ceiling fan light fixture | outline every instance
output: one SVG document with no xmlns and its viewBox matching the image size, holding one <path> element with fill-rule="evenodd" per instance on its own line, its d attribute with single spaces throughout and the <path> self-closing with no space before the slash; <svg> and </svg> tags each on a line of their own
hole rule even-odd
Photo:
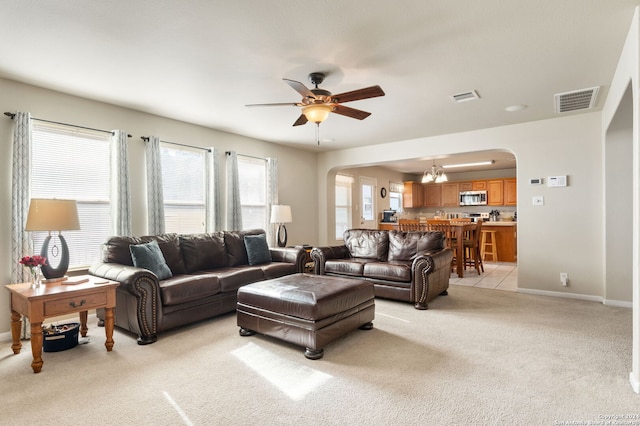
<svg viewBox="0 0 640 426">
<path fill-rule="evenodd" d="M 309 105 L 302 108 L 302 113 L 306 116 L 307 120 L 318 124 L 324 121 L 328 117 L 329 113 L 333 110 L 332 106 L 324 104 L 315 104 L 313 105 Z"/>
</svg>

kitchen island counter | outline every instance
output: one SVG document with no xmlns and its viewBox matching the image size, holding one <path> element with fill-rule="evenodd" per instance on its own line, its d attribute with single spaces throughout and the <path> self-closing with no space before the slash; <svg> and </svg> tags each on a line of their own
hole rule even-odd
<svg viewBox="0 0 640 426">
<path fill-rule="evenodd" d="M 517 262 L 517 222 L 498 221 L 494 222 L 487 221 L 482 223 L 482 230 L 488 230 L 495 231 L 497 250 L 497 261 L 504 262 Z"/>
</svg>

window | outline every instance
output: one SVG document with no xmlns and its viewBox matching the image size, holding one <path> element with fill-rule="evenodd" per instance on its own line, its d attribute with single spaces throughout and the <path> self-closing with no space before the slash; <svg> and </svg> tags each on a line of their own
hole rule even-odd
<svg viewBox="0 0 640 426">
<path fill-rule="evenodd" d="M 70 268 L 87 267 L 99 258 L 101 246 L 111 234 L 110 217 L 110 133 L 82 129 L 72 126 L 49 123 L 33 120 L 32 136 L 31 198 L 45 198 L 74 199 L 77 203 L 81 230 L 63 232 L 70 254 Z M 48 232 L 33 232 L 34 250 L 39 253 Z M 58 266 L 57 259 L 49 259 L 52 268 Z"/>
<path fill-rule="evenodd" d="M 402 194 L 405 186 L 401 183 L 390 182 L 389 198 L 390 204 L 390 209 L 398 212 L 402 212 Z"/>
<path fill-rule="evenodd" d="M 238 172 L 240 191 L 240 195 L 242 214 L 242 223 L 244 229 L 267 229 L 267 193 L 266 160 L 238 155 Z"/>
<path fill-rule="evenodd" d="M 335 184 L 335 204 L 336 208 L 335 215 L 336 216 L 335 223 L 336 223 L 335 234 L 337 240 L 342 240 L 343 238 L 344 232 L 352 227 L 351 213 L 352 209 L 352 186 L 354 182 L 353 177 L 344 175 L 337 174 Z"/>
<path fill-rule="evenodd" d="M 185 234 L 205 232 L 206 228 L 205 222 L 206 212 L 206 151 L 202 149 L 184 147 L 171 144 L 161 143 L 160 149 L 165 219 L 165 230 L 169 233 L 181 233 Z"/>
</svg>

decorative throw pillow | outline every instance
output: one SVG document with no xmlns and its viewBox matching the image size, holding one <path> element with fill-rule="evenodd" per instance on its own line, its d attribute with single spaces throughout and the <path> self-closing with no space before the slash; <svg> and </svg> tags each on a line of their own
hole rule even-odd
<svg viewBox="0 0 640 426">
<path fill-rule="evenodd" d="M 159 280 L 163 280 L 172 277 L 172 273 L 165 260 L 157 241 L 154 240 L 146 244 L 131 245 L 129 248 L 134 266 L 146 269 L 152 272 L 157 276 Z"/>
<path fill-rule="evenodd" d="M 249 265 L 255 265 L 270 262 L 272 261 L 265 233 L 256 235 L 248 235 L 244 236 L 244 241 L 247 253 L 248 261 Z"/>
</svg>

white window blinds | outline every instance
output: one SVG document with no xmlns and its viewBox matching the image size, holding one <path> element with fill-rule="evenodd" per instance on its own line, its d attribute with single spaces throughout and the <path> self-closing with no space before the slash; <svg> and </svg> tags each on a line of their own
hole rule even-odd
<svg viewBox="0 0 640 426">
<path fill-rule="evenodd" d="M 267 206 L 266 159 L 261 159 L 238 155 L 238 173 L 242 214 L 242 224 L 244 229 L 261 229 L 266 230 L 268 221 L 267 216 Z"/>
<path fill-rule="evenodd" d="M 70 268 L 86 267 L 99 259 L 100 247 L 110 235 L 110 155 L 109 146 L 111 133 L 78 128 L 73 126 L 34 121 L 32 132 L 31 198 L 76 199 L 81 229 L 76 231 L 64 231 L 70 254 Z M 33 232 L 34 250 L 38 254 L 47 232 Z M 57 259 L 50 259 L 50 263 L 54 268 L 58 264 Z"/>
<path fill-rule="evenodd" d="M 179 146 L 171 144 L 161 143 L 160 148 L 165 219 L 165 229 L 167 233 L 205 233 L 206 179 L 206 158 L 204 150 Z"/>
</svg>

